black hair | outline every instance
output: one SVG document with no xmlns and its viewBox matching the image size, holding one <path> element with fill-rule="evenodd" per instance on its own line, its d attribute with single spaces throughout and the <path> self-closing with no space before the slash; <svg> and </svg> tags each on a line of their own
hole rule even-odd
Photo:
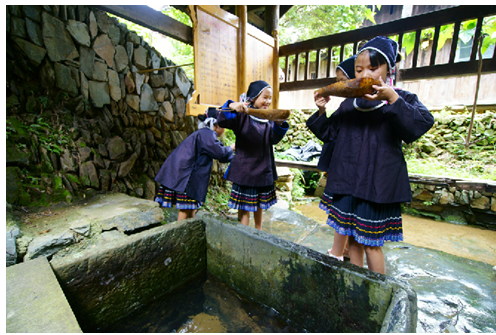
<svg viewBox="0 0 496 335">
<path fill-rule="evenodd" d="M 387 60 L 386 59 L 382 54 L 375 50 L 371 49 L 366 49 L 369 53 L 370 62 L 372 67 L 378 67 L 384 64 L 388 64 Z M 397 53 L 395 63 L 397 63 L 401 61 L 402 57 L 400 53 Z M 390 70 L 389 65 L 388 66 L 388 70 Z"/>
</svg>

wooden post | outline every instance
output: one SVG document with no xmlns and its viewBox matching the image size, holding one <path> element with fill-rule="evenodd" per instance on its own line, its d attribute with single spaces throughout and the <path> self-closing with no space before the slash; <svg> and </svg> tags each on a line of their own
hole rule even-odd
<svg viewBox="0 0 496 335">
<path fill-rule="evenodd" d="M 246 58 L 247 36 L 247 5 L 237 5 L 237 15 L 239 18 L 238 43 L 238 97 L 237 101 L 240 95 L 247 90 L 246 75 Z"/>
<path fill-rule="evenodd" d="M 279 71 L 279 37 L 278 33 L 279 25 L 280 5 L 266 5 L 265 14 L 265 31 L 267 34 L 271 34 L 274 38 L 273 68 L 273 91 L 272 108 L 277 109 L 279 108 L 279 96 L 280 92 Z M 287 65 L 287 59 L 286 61 L 286 67 Z"/>
<path fill-rule="evenodd" d="M 274 30 L 278 30 L 279 22 L 280 5 L 266 5 L 265 8 L 265 32 L 270 35 Z"/>
<path fill-rule="evenodd" d="M 473 127 L 474 120 L 475 116 L 475 112 L 477 107 L 477 101 L 480 83 L 481 74 L 482 66 L 482 54 L 481 50 L 483 42 L 483 41 L 486 36 L 485 34 L 484 34 L 480 36 L 478 40 L 474 40 L 474 43 L 478 44 L 479 63 L 477 79 L 476 88 L 473 107 L 472 110 L 471 119 L 465 144 L 465 148 L 468 148 L 470 144 L 470 139 Z"/>
<path fill-rule="evenodd" d="M 279 96 L 280 92 L 279 71 L 279 47 L 278 30 L 273 30 L 271 35 L 274 37 L 274 41 L 273 64 L 273 96 L 272 103 L 273 109 L 279 109 Z"/>
</svg>

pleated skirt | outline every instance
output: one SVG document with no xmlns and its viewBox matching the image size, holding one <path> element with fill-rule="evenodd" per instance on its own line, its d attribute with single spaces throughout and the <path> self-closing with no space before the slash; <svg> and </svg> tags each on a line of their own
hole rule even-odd
<svg viewBox="0 0 496 335">
<path fill-rule="evenodd" d="M 336 230 L 341 235 L 353 236 L 358 243 L 369 246 L 383 246 L 385 242 L 389 241 L 396 242 L 403 241 L 401 207 L 400 203 L 383 204 L 375 203 L 348 195 L 339 195 L 335 194 L 331 195 L 324 193 L 318 206 L 328 214 L 327 224 Z"/>
<path fill-rule="evenodd" d="M 235 209 L 239 209 L 252 212 L 256 212 L 259 208 L 263 209 L 267 209 L 276 203 L 277 203 L 277 199 L 274 185 L 272 185 L 261 187 L 247 187 L 238 185 L 233 183 L 231 194 L 228 203 L 228 207 Z"/>
<path fill-rule="evenodd" d="M 167 208 L 171 208 L 174 204 L 177 209 L 197 209 L 203 205 L 202 202 L 199 202 L 189 197 L 184 193 L 175 191 L 167 188 L 162 185 L 159 188 L 155 201 L 159 203 L 162 207 Z"/>
</svg>

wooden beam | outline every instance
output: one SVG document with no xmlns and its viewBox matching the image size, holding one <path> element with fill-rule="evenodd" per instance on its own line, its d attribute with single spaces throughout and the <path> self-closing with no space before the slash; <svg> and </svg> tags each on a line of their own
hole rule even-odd
<svg viewBox="0 0 496 335">
<path fill-rule="evenodd" d="M 283 167 L 294 168 L 302 170 L 315 171 L 323 172 L 319 169 L 318 169 L 316 163 L 312 163 L 297 161 L 291 161 L 275 159 L 276 166 Z"/>
<path fill-rule="evenodd" d="M 248 22 L 257 27 L 258 29 L 263 30 L 264 30 L 265 26 L 265 21 L 258 16 L 254 13 L 248 13 Z"/>
<path fill-rule="evenodd" d="M 321 78 L 313 80 L 303 81 L 297 81 L 285 82 L 280 84 L 280 91 L 293 91 L 309 89 L 317 89 L 334 83 L 337 81 L 335 77 L 331 78 Z"/>
<path fill-rule="evenodd" d="M 118 16 L 152 30 L 185 43 L 189 45 L 193 45 L 193 33 L 192 28 L 157 11 L 152 8 L 145 5 L 93 5 L 91 6 Z"/>
<path fill-rule="evenodd" d="M 464 62 L 459 62 L 451 64 L 440 64 L 432 66 L 428 66 L 415 68 L 403 69 L 399 71 L 399 76 L 398 80 L 403 81 L 419 79 L 428 79 L 446 77 L 465 75 L 472 75 L 477 74 L 478 68 L 478 61 L 468 61 Z M 483 59 L 482 72 L 484 73 L 492 73 L 496 72 L 496 59 Z"/>
<path fill-rule="evenodd" d="M 464 75 L 477 74 L 477 69 L 478 61 L 467 61 L 453 64 L 440 64 L 433 66 L 428 66 L 413 68 L 399 70 L 398 81 L 404 81 L 420 79 L 427 79 L 449 77 Z M 321 88 L 336 82 L 336 77 L 331 77 L 329 78 L 320 78 L 312 80 L 302 81 L 285 82 L 280 84 L 280 91 L 291 91 L 313 89 Z M 492 59 L 484 59 L 483 62 L 482 73 L 496 73 L 496 59 Z"/>
</svg>

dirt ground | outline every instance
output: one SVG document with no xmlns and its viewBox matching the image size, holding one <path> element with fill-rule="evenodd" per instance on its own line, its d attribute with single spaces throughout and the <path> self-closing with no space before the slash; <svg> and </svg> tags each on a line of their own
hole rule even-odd
<svg viewBox="0 0 496 335">
<path fill-rule="evenodd" d="M 470 226 L 436 221 L 431 219 L 415 217 L 403 214 L 403 230 L 404 242 L 420 247 L 438 250 L 457 256 L 487 263 L 496 266 L 496 231 L 488 230 Z M 318 208 L 318 202 L 311 202 L 313 203 L 299 205 L 297 208 L 302 214 L 319 222 L 325 224 L 327 217 L 324 211 Z"/>
</svg>

